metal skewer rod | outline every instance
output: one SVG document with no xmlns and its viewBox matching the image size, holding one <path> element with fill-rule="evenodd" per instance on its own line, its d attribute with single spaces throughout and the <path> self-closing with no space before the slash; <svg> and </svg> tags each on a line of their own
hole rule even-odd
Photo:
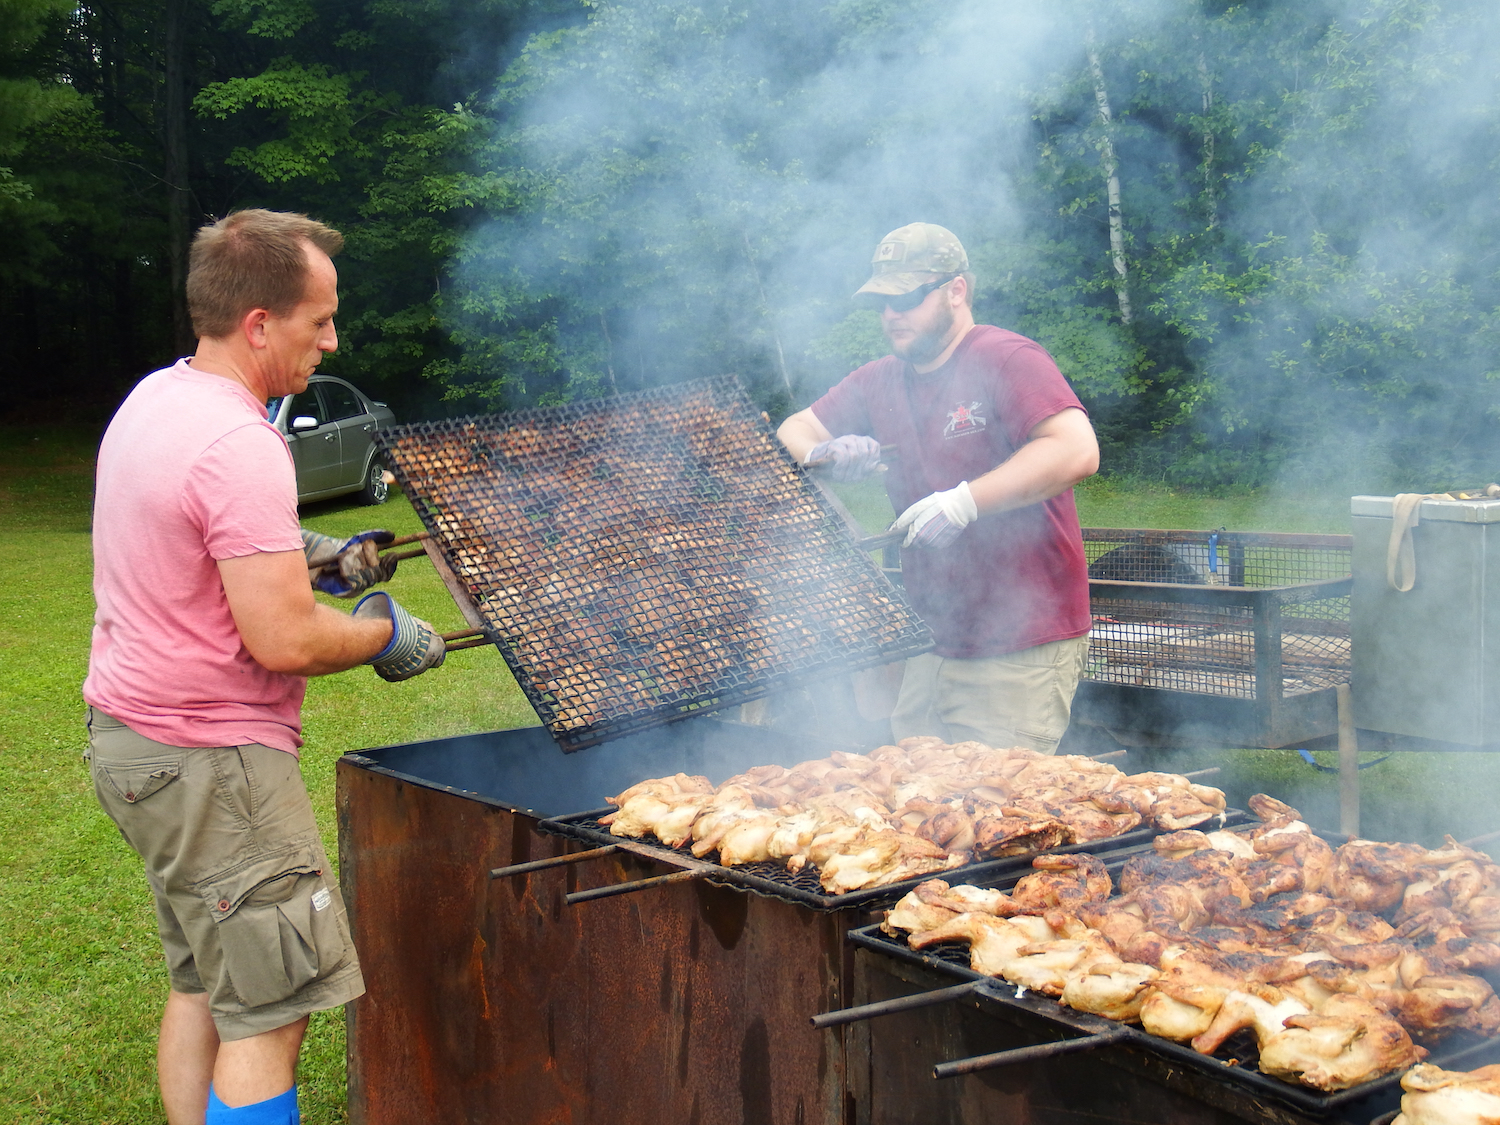
<svg viewBox="0 0 1500 1125">
<path fill-rule="evenodd" d="M 491 879 L 510 877 L 561 866 L 569 865 L 616 853 L 621 850 L 616 844 L 574 853 L 492 869 L 489 873 Z"/>
<path fill-rule="evenodd" d="M 1097 761 L 1103 761 L 1125 755 L 1129 752 L 1126 748 L 1114 751 L 1089 756 L 1090 760 Z"/>
<path fill-rule="evenodd" d="M 1031 1062 L 1067 1054 L 1096 1049 L 1129 1037 L 1132 1032 L 1121 1027 L 1074 1039 L 1026 1047 L 937 1064 L 932 1072 L 935 1079 L 951 1078 L 997 1067 Z"/>
<path fill-rule="evenodd" d="M 1221 772 L 1222 767 L 1211 767 L 1187 773 L 1182 776 L 1188 779 L 1196 779 L 1211 776 Z"/>
<path fill-rule="evenodd" d="M 975 981 L 927 992 L 814 1015 L 809 1019 L 814 1028 L 826 1028 L 861 1021 L 880 1016 L 934 1005 L 973 994 L 978 989 L 980 982 Z"/>
<path fill-rule="evenodd" d="M 1498 830 L 1465 840 L 1460 842 L 1460 846 L 1467 847 L 1473 847 L 1493 841 L 1500 838 L 1500 830 Z"/>
<path fill-rule="evenodd" d="M 684 870 L 661 876 L 580 891 L 565 895 L 565 901 L 569 906 L 598 899 L 631 893 L 639 890 L 698 879 L 709 873 L 707 870 Z"/>
</svg>

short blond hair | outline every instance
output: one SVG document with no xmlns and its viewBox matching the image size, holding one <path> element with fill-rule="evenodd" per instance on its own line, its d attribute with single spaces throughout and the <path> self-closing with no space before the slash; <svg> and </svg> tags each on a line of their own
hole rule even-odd
<svg viewBox="0 0 1500 1125">
<path fill-rule="evenodd" d="M 196 232 L 190 250 L 186 289 L 188 308 L 197 337 L 219 338 L 231 335 L 245 314 L 260 307 L 277 316 L 287 316 L 304 297 L 308 276 L 305 244 L 310 244 L 332 257 L 342 249 L 344 241 L 340 232 L 303 214 L 256 209 L 238 210 Z"/>
</svg>

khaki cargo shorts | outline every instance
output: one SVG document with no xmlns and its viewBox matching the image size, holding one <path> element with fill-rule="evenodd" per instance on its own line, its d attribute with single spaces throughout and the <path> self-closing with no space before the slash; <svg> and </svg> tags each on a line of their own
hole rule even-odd
<svg viewBox="0 0 1500 1125">
<path fill-rule="evenodd" d="M 258 744 L 233 747 L 179 748 L 152 741 L 92 707 L 88 716 L 91 772 L 99 802 L 144 862 L 174 992 L 208 993 L 212 1017 L 222 1040 L 237 1040 L 285 1026 L 311 1012 L 340 1006 L 365 992 L 339 889 L 327 862 L 296 757 Z"/>
<path fill-rule="evenodd" d="M 891 722 L 894 739 L 933 734 L 949 742 L 974 740 L 996 748 L 1025 747 L 1044 754 L 1054 754 L 1069 724 L 1073 698 L 1087 661 L 1088 636 L 1045 644 L 1003 656 L 974 659 L 946 659 L 929 653 L 908 660 Z"/>
</svg>

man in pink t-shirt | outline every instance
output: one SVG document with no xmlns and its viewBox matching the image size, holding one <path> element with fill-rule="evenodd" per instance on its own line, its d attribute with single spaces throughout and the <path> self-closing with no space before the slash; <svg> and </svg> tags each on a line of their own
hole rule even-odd
<svg viewBox="0 0 1500 1125">
<path fill-rule="evenodd" d="M 303 392 L 322 355 L 336 348 L 337 275 L 330 257 L 343 243 L 337 232 L 306 217 L 250 209 L 199 230 L 192 247 L 187 296 L 199 342 L 195 356 L 142 379 L 112 419 L 99 451 L 94 521 L 96 619 L 84 696 L 89 706 L 90 769 L 101 804 L 145 862 L 171 982 L 159 1039 L 157 1070 L 170 1125 L 297 1122 L 295 1064 L 310 1012 L 345 1004 L 365 990 L 344 911 L 297 766 L 305 679 L 370 663 L 384 679 L 404 679 L 443 662 L 443 641 L 383 593 L 370 594 L 348 616 L 315 602 L 308 565 L 330 554 L 328 542 L 306 545 L 298 523 L 293 463 L 283 436 L 267 421 L 266 399 Z M 364 580 L 388 577 L 377 564 Z"/>
<path fill-rule="evenodd" d="M 1054 753 L 1067 726 L 1073 697 L 1086 660 L 1090 615 L 1086 564 L 1071 486 L 1098 470 L 1098 446 L 1086 412 L 1046 351 L 1028 338 L 972 320 L 973 279 L 963 247 L 950 230 L 916 222 L 888 234 L 876 248 L 871 278 L 855 295 L 878 311 L 893 354 L 855 370 L 810 407 L 786 418 L 777 435 L 799 461 L 822 464 L 839 481 L 861 480 L 882 465 L 881 445 L 896 447 L 886 461 L 885 485 L 905 534 L 902 562 L 906 591 L 935 638 L 934 652 L 907 662 L 891 722 L 895 738 L 925 735 Z"/>
</svg>

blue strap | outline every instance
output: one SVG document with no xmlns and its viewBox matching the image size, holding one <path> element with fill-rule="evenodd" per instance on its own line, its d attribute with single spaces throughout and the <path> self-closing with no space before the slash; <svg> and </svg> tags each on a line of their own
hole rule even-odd
<svg viewBox="0 0 1500 1125">
<path fill-rule="evenodd" d="M 1218 553 L 1217 548 L 1218 544 L 1219 532 L 1215 531 L 1210 534 L 1209 539 L 1209 571 L 1214 574 L 1218 574 Z"/>
<path fill-rule="evenodd" d="M 298 1088 L 294 1084 L 290 1089 L 274 1098 L 244 1106 L 231 1108 L 224 1104 L 211 1086 L 204 1125 L 300 1125 L 300 1113 L 298 1105 Z"/>
<path fill-rule="evenodd" d="M 1338 767 L 1326 766 L 1318 763 L 1314 758 L 1311 752 L 1306 749 L 1299 748 L 1296 753 L 1309 765 L 1322 772 L 1335 773 L 1340 772 Z M 1392 755 L 1388 753 L 1381 757 L 1365 763 L 1360 763 L 1357 768 L 1361 770 L 1368 769 L 1385 761 Z"/>
</svg>

